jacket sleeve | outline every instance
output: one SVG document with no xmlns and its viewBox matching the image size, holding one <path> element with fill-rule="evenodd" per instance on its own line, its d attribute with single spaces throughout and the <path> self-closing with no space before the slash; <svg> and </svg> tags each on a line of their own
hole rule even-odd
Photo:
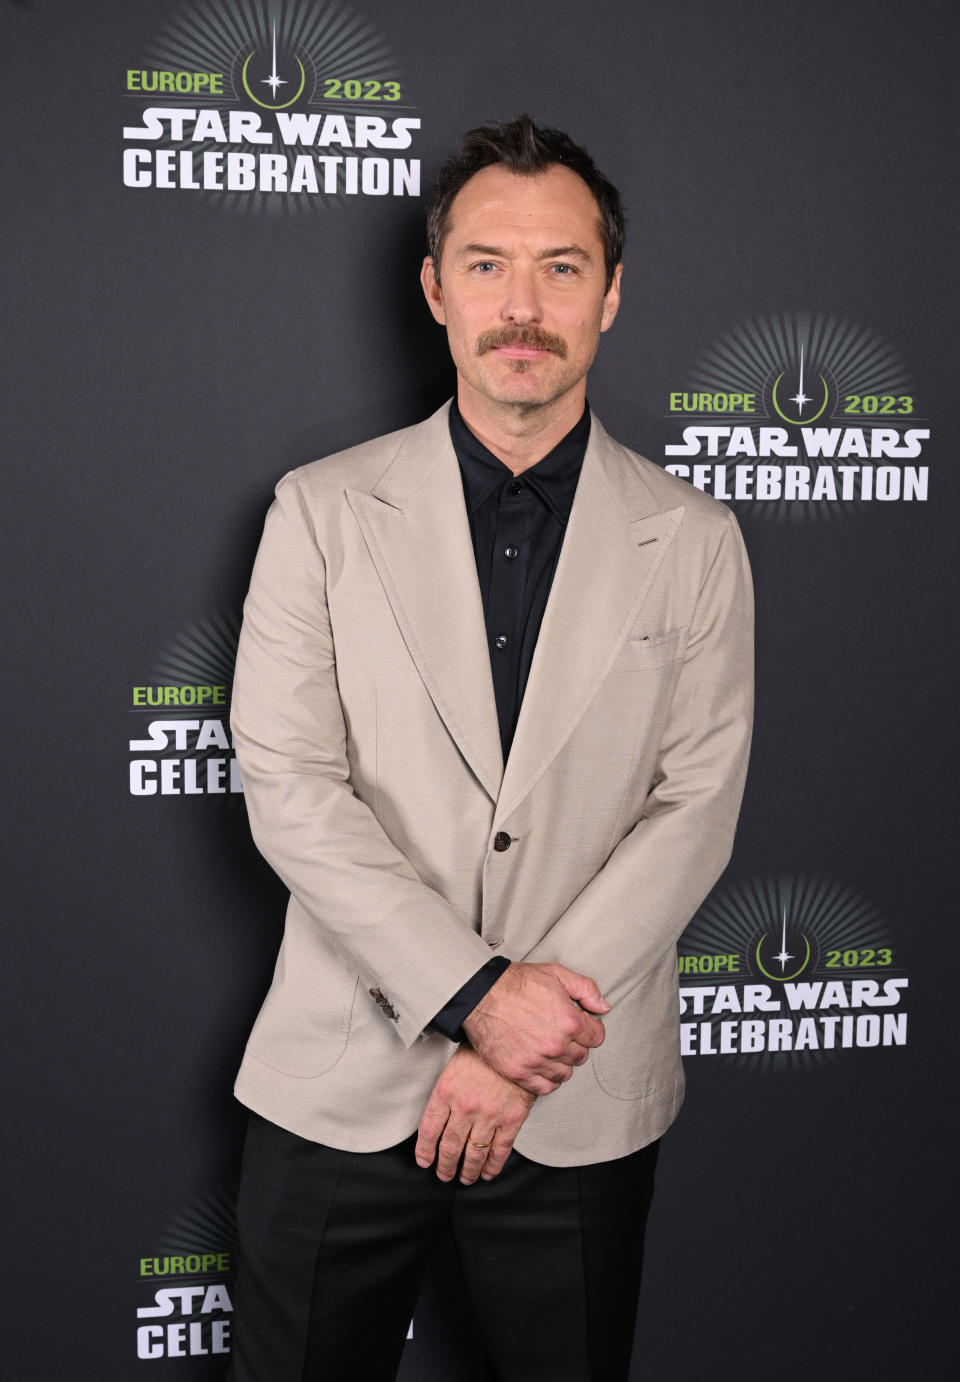
<svg viewBox="0 0 960 1382">
<path fill-rule="evenodd" d="M 728 510 L 722 534 L 699 591 L 684 659 L 661 742 L 656 771 L 639 819 L 611 853 L 608 860 L 524 959 L 531 962 L 559 961 L 595 979 L 608 1001 L 615 1003 L 641 984 L 672 947 L 729 861 L 746 772 L 753 713 L 753 601 L 749 567 L 738 525 Z"/>
<path fill-rule="evenodd" d="M 313 531 L 295 473 L 282 480 L 268 516 L 245 605 L 233 691 L 231 721 L 253 837 L 263 855 L 322 932 L 351 957 L 366 988 L 372 992 L 406 1047 L 412 1046 L 435 1014 L 490 959 L 490 948 L 441 895 L 423 883 L 351 787 L 344 714 L 338 692 L 335 653 L 325 590 L 326 563 Z"/>
</svg>

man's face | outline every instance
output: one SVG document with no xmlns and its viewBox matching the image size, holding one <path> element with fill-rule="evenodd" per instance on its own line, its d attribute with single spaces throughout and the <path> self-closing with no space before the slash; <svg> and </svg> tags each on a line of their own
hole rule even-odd
<svg viewBox="0 0 960 1382">
<path fill-rule="evenodd" d="M 583 399 L 586 374 L 595 356 L 600 333 L 610 328 L 619 306 L 620 266 L 608 291 L 605 287 L 605 262 L 596 201 L 583 179 L 565 167 L 555 165 L 537 175 L 517 175 L 499 165 L 482 169 L 467 182 L 452 202 L 438 285 L 432 259 L 425 259 L 421 280 L 433 316 L 447 328 L 449 348 L 459 375 L 460 401 L 533 409 L 564 398 Z"/>
</svg>

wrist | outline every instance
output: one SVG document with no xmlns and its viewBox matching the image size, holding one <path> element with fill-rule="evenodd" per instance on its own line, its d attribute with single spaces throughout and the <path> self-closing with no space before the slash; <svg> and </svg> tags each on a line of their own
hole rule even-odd
<svg viewBox="0 0 960 1382">
<path fill-rule="evenodd" d="M 435 1015 L 431 1022 L 431 1027 L 453 1041 L 460 1041 L 466 1029 L 466 1021 L 479 1006 L 489 990 L 499 979 L 511 962 L 504 956 L 494 956 L 489 959 L 447 1003 L 441 1011 Z"/>
</svg>

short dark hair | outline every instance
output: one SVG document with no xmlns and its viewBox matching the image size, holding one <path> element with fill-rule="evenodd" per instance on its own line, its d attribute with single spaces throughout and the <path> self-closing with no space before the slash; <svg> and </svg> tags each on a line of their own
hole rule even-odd
<svg viewBox="0 0 960 1382">
<path fill-rule="evenodd" d="M 519 175 L 536 175 L 555 165 L 566 166 L 584 181 L 596 200 L 599 213 L 599 230 L 604 246 L 607 290 L 622 258 L 625 226 L 619 191 L 598 170 L 589 154 L 561 131 L 538 125 L 525 113 L 508 122 L 471 129 L 463 138 L 460 148 L 441 166 L 426 213 L 427 243 L 437 281 L 440 277 L 440 261 L 453 201 L 464 185 L 483 168 L 500 164 Z"/>
</svg>

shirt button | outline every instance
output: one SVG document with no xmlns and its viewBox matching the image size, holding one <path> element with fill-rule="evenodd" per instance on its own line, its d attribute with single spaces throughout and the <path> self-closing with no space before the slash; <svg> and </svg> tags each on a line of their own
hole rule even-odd
<svg viewBox="0 0 960 1382">
<path fill-rule="evenodd" d="M 504 852 L 510 848 L 511 842 L 511 837 L 505 832 L 501 831 L 496 833 L 493 843 L 494 850 L 497 852 Z"/>
<path fill-rule="evenodd" d="M 522 482 L 515 480 L 509 484 L 507 488 L 507 493 L 511 495 L 516 495 L 521 493 L 523 489 Z"/>
<path fill-rule="evenodd" d="M 506 635 L 501 634 L 495 638 L 495 648 L 502 650 L 507 646 L 508 640 Z"/>
<path fill-rule="evenodd" d="M 518 555 L 518 548 L 511 546 L 504 549 L 504 556 L 509 560 L 515 559 Z"/>
</svg>

